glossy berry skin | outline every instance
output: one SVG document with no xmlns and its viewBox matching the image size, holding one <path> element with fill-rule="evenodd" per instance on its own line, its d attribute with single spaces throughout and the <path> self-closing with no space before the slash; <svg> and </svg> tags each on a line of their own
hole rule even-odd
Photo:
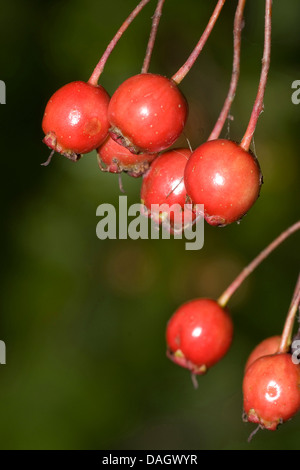
<svg viewBox="0 0 300 470">
<path fill-rule="evenodd" d="M 169 321 L 167 326 L 166 337 L 168 349 L 167 354 L 170 359 L 177 364 L 190 370 L 195 374 L 203 374 L 226 354 L 231 344 L 233 335 L 233 324 L 231 319 L 227 310 L 221 307 L 216 301 L 211 299 L 202 298 L 187 302 L 180 307 L 174 314 Z"/>
<path fill-rule="evenodd" d="M 185 98 L 176 85 L 172 80 L 159 75 L 146 73 L 133 76 L 122 83 L 112 96 L 108 110 L 108 117 L 110 124 L 110 134 L 112 138 L 129 149 L 132 153 L 157 153 L 166 149 L 174 143 L 183 131 L 188 115 L 188 106 Z"/>
<path fill-rule="evenodd" d="M 276 336 L 274 336 L 267 338 L 257 345 L 253 350 L 249 356 L 245 366 L 245 372 L 253 362 L 257 359 L 263 356 L 270 355 L 277 353 L 280 344 L 281 338 L 280 334 Z"/>
<path fill-rule="evenodd" d="M 109 135 L 102 145 L 97 149 L 98 163 L 101 171 L 116 173 L 126 172 L 129 176 L 138 177 L 143 175 L 148 170 L 151 161 L 153 161 L 157 156 L 157 154 L 139 154 L 139 155 L 131 153 L 128 149 L 114 141 Z"/>
<path fill-rule="evenodd" d="M 152 163 L 148 172 L 144 175 L 141 188 L 141 201 L 146 207 L 149 215 L 158 223 L 163 222 L 163 213 L 153 207 L 154 204 L 159 206 L 166 205 L 166 207 L 174 208 L 174 212 L 171 210 L 169 214 L 165 212 L 166 216 L 170 215 L 170 222 L 174 225 L 174 218 L 182 228 L 186 199 L 186 191 L 183 179 L 184 171 L 186 164 L 191 153 L 190 149 L 182 148 L 178 148 L 167 151 L 159 155 Z M 192 211 L 190 211 L 191 222 L 193 218 Z"/>
<path fill-rule="evenodd" d="M 276 430 L 278 425 L 288 420 L 295 415 L 300 408 L 300 366 L 292 362 L 292 357 L 289 353 L 270 355 L 261 357 L 251 364 L 245 374 L 243 382 L 244 407 L 245 417 L 247 421 L 260 424 L 264 428 L 272 431 Z"/>
<path fill-rule="evenodd" d="M 108 106 L 110 98 L 108 94 L 102 86 L 94 86 L 81 81 L 75 81 L 64 86 L 54 93 L 48 102 L 46 106 L 42 123 L 42 127 L 45 134 L 44 143 L 50 148 L 75 161 L 79 158 L 80 154 L 84 154 L 90 152 L 98 147 L 104 140 L 108 134 L 109 125 L 107 117 Z"/>
<path fill-rule="evenodd" d="M 250 153 L 241 148 L 237 143 L 223 139 L 209 141 L 199 146 L 192 154 L 186 167 L 185 174 L 185 185 L 189 196 L 192 202 L 196 204 L 204 204 L 205 218 L 209 224 L 223 226 L 240 220 L 249 210 L 257 199 L 259 195 L 262 182 L 262 177 L 259 165 L 255 157 Z"/>
</svg>

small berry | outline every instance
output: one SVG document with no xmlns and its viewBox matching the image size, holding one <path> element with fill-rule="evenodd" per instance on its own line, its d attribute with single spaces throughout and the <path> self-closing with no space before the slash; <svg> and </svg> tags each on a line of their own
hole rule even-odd
<svg viewBox="0 0 300 470">
<path fill-rule="evenodd" d="M 249 356 L 245 366 L 245 372 L 253 362 L 257 359 L 263 356 L 270 355 L 277 353 L 280 344 L 281 338 L 280 334 L 276 336 L 273 336 L 268 338 L 264 340 L 256 346 Z"/>
<path fill-rule="evenodd" d="M 170 219 L 171 224 L 174 224 L 174 220 L 180 224 L 184 223 L 184 214 L 186 199 L 186 192 L 183 179 L 184 171 L 187 161 L 191 153 L 190 149 L 182 148 L 178 148 L 167 151 L 158 156 L 152 163 L 148 171 L 143 178 L 141 190 L 141 200 L 148 210 L 148 214 L 158 223 L 162 222 L 164 215 Z M 156 211 L 153 205 L 161 206 L 165 204 L 166 210 L 162 213 L 157 207 Z M 168 206 L 170 209 L 169 214 L 167 210 Z M 193 218 L 192 211 L 190 217 Z"/>
<path fill-rule="evenodd" d="M 132 153 L 157 153 L 169 147 L 175 142 L 182 132 L 186 122 L 188 113 L 188 106 L 185 98 L 179 90 L 174 81 L 165 77 L 154 74 L 147 73 L 134 76 L 122 83 L 112 96 L 108 110 L 108 117 L 110 124 L 110 134 L 112 138 L 129 149 Z"/>
<path fill-rule="evenodd" d="M 220 360 L 226 353 L 231 345 L 233 334 L 233 324 L 227 309 L 222 308 L 215 300 L 202 298 L 190 301 L 182 305 L 174 314 L 169 321 L 167 327 L 166 337 L 168 349 L 167 354 L 170 359 L 177 364 L 190 370 L 194 374 L 204 374 L 209 368 Z"/>
<path fill-rule="evenodd" d="M 107 111 L 110 98 L 108 94 L 102 86 L 96 86 L 80 81 L 75 81 L 64 86 L 55 92 L 47 103 L 42 123 L 42 127 L 45 134 L 43 141 L 48 147 L 65 156 L 75 161 L 83 154 L 88 153 L 97 148 L 101 144 L 108 134 L 109 124 L 107 118 Z"/>
<path fill-rule="evenodd" d="M 114 141 L 109 135 L 102 145 L 97 149 L 98 159 L 98 163 L 101 171 L 107 171 L 113 173 L 127 172 L 127 174 L 134 177 L 138 177 L 144 174 L 148 169 L 151 161 L 153 161 L 157 156 L 157 154 L 141 154 L 137 155 L 132 153 L 126 148 Z"/>
<path fill-rule="evenodd" d="M 239 220 L 245 215 L 257 199 L 259 195 L 262 182 L 262 177 L 259 165 L 255 157 L 250 153 L 241 148 L 237 143 L 223 139 L 209 141 L 198 147 L 192 154 L 186 167 L 185 174 L 185 184 L 188 195 L 194 204 L 204 204 L 205 219 L 209 224 L 223 226 Z"/>
<path fill-rule="evenodd" d="M 245 417 L 246 421 L 257 423 L 263 428 L 274 431 L 278 425 L 290 419 L 297 413 L 300 408 L 300 365 L 293 363 L 291 355 L 287 353 L 283 353 L 260 357 L 250 365 L 245 374 L 243 382 L 244 407 Z"/>
</svg>

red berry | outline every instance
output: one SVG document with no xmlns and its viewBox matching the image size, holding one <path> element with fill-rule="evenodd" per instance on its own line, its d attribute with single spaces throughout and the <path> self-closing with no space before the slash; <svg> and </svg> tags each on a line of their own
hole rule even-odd
<svg viewBox="0 0 300 470">
<path fill-rule="evenodd" d="M 127 172 L 130 176 L 137 177 L 142 176 L 149 167 L 150 162 L 156 158 L 157 154 L 143 154 L 137 155 L 132 153 L 126 148 L 114 141 L 109 135 L 102 145 L 97 149 L 99 167 L 103 171 L 107 171 L 113 173 L 121 173 L 122 171 Z"/>
<path fill-rule="evenodd" d="M 203 374 L 210 367 L 220 360 L 226 353 L 231 345 L 233 334 L 233 324 L 231 319 L 227 310 L 221 307 L 216 301 L 204 298 L 190 301 L 182 305 L 174 314 L 168 322 L 166 336 L 168 349 L 167 353 L 169 358 L 177 364 L 190 370 L 195 374 Z"/>
<path fill-rule="evenodd" d="M 264 340 L 256 346 L 249 356 L 245 366 L 245 372 L 253 362 L 257 359 L 263 356 L 270 355 L 277 353 L 281 339 L 280 335 L 276 336 L 273 336 L 268 338 Z"/>
<path fill-rule="evenodd" d="M 108 94 L 102 86 L 94 86 L 81 81 L 75 81 L 64 86 L 54 93 L 48 102 L 45 111 L 42 123 L 42 127 L 45 134 L 44 143 L 52 149 L 76 161 L 79 158 L 78 155 L 90 152 L 95 149 L 101 144 L 108 134 L 109 124 L 107 118 L 107 111 L 110 98 Z"/>
<path fill-rule="evenodd" d="M 141 190 L 141 201 L 148 208 L 148 213 L 157 223 L 161 222 L 163 216 L 159 209 L 151 208 L 152 205 L 166 205 L 172 209 L 174 206 L 174 213 L 171 209 L 169 214 L 165 211 L 166 216 L 170 215 L 170 222 L 179 221 L 184 222 L 184 212 L 186 200 L 186 192 L 183 179 L 184 171 L 187 161 L 191 153 L 190 149 L 182 148 L 167 151 L 156 158 L 151 165 L 149 171 L 144 175 Z"/>
<path fill-rule="evenodd" d="M 130 78 L 121 84 L 112 97 L 109 105 L 108 114 L 108 118 L 111 126 L 110 131 L 112 138 L 135 153 L 145 152 L 156 153 L 161 151 L 169 147 L 175 142 L 182 132 L 186 122 L 188 113 L 188 106 L 185 98 L 179 90 L 176 84 L 172 80 L 162 76 L 154 74 L 140 74 Z"/>
<path fill-rule="evenodd" d="M 234 142 L 222 139 L 207 142 L 198 147 L 192 154 L 186 167 L 185 174 L 185 184 L 189 197 L 194 204 L 204 204 L 205 220 L 212 225 L 226 225 L 239 220 L 245 215 L 257 199 L 259 195 L 262 179 L 260 168 L 256 159 L 251 153 L 246 151 Z"/>
<path fill-rule="evenodd" d="M 243 383 L 244 409 L 247 421 L 260 424 L 264 428 L 271 430 L 275 430 L 279 424 L 288 420 L 297 413 L 300 408 L 300 365 L 292 363 L 292 357 L 289 353 L 270 355 L 261 357 L 251 364 L 245 374 Z"/>
</svg>

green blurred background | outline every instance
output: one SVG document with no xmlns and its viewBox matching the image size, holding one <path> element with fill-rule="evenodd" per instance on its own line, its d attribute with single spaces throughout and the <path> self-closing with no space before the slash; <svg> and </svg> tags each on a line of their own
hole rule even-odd
<svg viewBox="0 0 300 470">
<path fill-rule="evenodd" d="M 299 1 L 274 2 L 272 60 L 265 100 L 265 112 L 261 115 L 255 135 L 255 148 L 264 176 L 261 197 L 241 223 L 223 228 L 205 227 L 205 245 L 201 251 L 185 251 L 185 240 L 99 240 L 96 236 L 96 207 L 103 202 L 118 205 L 118 176 L 99 172 L 94 152 L 75 164 L 56 155 L 48 167 L 39 166 L 50 154 L 42 139 L 41 121 L 45 106 L 52 93 L 67 82 L 87 79 L 115 32 L 136 4 L 137 0 L 1 1 L 0 28 L 0 77 L 7 85 L 7 104 L 0 106 L 0 127 L 2 162 L 1 207 L 1 295 L 0 338 L 7 346 L 7 365 L 0 366 L 0 449 L 300 449 L 300 415 L 274 432 L 260 431 L 249 445 L 246 441 L 254 426 L 242 422 L 242 384 L 244 364 L 252 348 L 265 337 L 281 332 L 299 269 L 299 233 L 290 238 L 247 280 L 229 304 L 235 325 L 234 342 L 227 356 L 199 380 L 199 389 L 194 391 L 189 373 L 170 362 L 165 355 L 165 330 L 168 319 L 182 302 L 198 296 L 218 297 L 245 265 L 278 234 L 299 218 L 299 125 L 300 107 L 291 103 L 291 83 L 300 78 Z M 228 0 L 204 51 L 180 87 L 191 105 L 186 134 L 194 148 L 207 138 L 222 106 L 230 81 L 232 58 L 232 26 L 236 1 Z M 201 0 L 166 0 L 150 71 L 170 76 L 183 64 L 204 28 L 216 2 Z M 242 47 L 241 78 L 232 113 L 234 118 L 221 135 L 239 140 L 245 131 L 257 89 L 262 56 L 264 4 L 263 0 L 250 0 L 246 8 Z M 125 78 L 140 72 L 155 4 L 152 0 L 125 34 L 108 60 L 101 82 L 111 95 Z M 140 179 L 132 179 L 125 175 L 122 180 L 130 203 L 139 202 Z M 187 145 L 182 138 L 177 145 Z"/>
</svg>

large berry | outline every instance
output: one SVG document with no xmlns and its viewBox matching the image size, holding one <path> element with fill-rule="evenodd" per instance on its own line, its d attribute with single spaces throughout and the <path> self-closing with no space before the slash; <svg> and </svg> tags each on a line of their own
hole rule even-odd
<svg viewBox="0 0 300 470">
<path fill-rule="evenodd" d="M 138 177 L 144 174 L 149 167 L 151 161 L 155 159 L 157 155 L 155 154 L 134 154 L 126 148 L 114 141 L 109 135 L 102 145 L 97 149 L 98 159 L 98 163 L 101 171 L 107 171 L 113 173 L 127 172 L 131 176 Z"/>
<path fill-rule="evenodd" d="M 260 167 L 256 158 L 250 153 L 241 148 L 237 143 L 222 139 L 207 142 L 199 146 L 192 154 L 186 167 L 185 174 L 185 184 L 187 192 L 192 202 L 196 204 L 204 204 L 205 220 L 212 225 L 226 225 L 239 220 L 246 214 L 259 196 L 262 178 Z"/>
<path fill-rule="evenodd" d="M 42 123 L 42 127 L 45 134 L 44 143 L 50 148 L 75 161 L 79 158 L 80 154 L 85 154 L 97 148 L 104 140 L 108 134 L 109 123 L 107 117 L 107 111 L 110 98 L 108 94 L 102 86 L 96 86 L 80 81 L 75 81 L 64 86 L 54 93 L 48 102 L 45 111 Z"/>
<path fill-rule="evenodd" d="M 190 370 L 195 374 L 203 374 L 226 354 L 231 344 L 233 335 L 233 324 L 231 319 L 227 310 L 223 308 L 214 300 L 204 298 L 190 301 L 182 305 L 174 314 L 169 321 L 167 326 L 166 337 L 168 349 L 167 352 L 168 357 L 177 364 Z"/>
<path fill-rule="evenodd" d="M 182 148 L 177 148 L 165 152 L 158 156 L 152 163 L 148 172 L 144 175 L 141 190 L 141 201 L 146 207 L 149 215 L 158 223 L 162 222 L 165 216 L 170 219 L 171 224 L 178 223 L 178 229 L 184 220 L 184 210 L 188 210 L 186 205 L 186 191 L 183 179 L 184 171 L 187 161 L 191 153 L 190 149 Z M 190 209 L 190 222 L 192 221 L 193 215 Z M 161 210 L 164 206 L 165 210 Z M 168 207 L 170 210 L 168 213 Z"/>
<path fill-rule="evenodd" d="M 159 75 L 146 73 L 134 76 L 128 79 L 120 85 L 113 95 L 110 102 L 108 112 L 108 116 L 110 124 L 110 135 L 117 141 L 135 153 L 145 152 L 156 153 L 164 150 L 169 147 L 175 142 L 182 132 L 186 122 L 188 113 L 188 106 L 185 98 L 179 90 L 176 84 L 170 79 Z"/>
<path fill-rule="evenodd" d="M 292 363 L 292 357 L 289 353 L 270 355 L 261 357 L 251 364 L 245 374 L 243 382 L 244 407 L 245 417 L 247 421 L 260 424 L 264 428 L 271 430 L 275 430 L 279 424 L 288 420 L 295 415 L 300 408 L 300 365 Z"/>
</svg>

